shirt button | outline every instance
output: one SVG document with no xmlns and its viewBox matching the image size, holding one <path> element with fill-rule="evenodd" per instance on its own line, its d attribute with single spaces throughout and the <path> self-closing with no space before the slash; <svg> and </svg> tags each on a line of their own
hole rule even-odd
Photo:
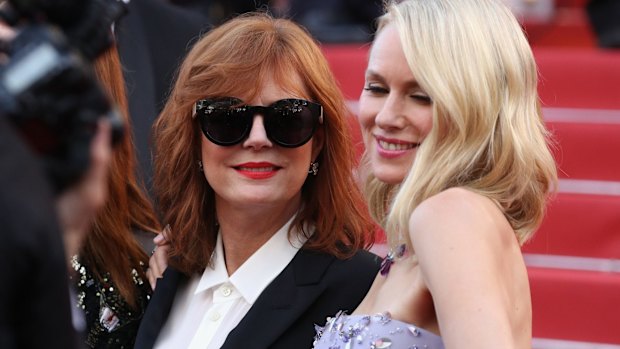
<svg viewBox="0 0 620 349">
<path fill-rule="evenodd" d="M 210 319 L 210 320 L 214 321 L 218 321 L 219 320 L 221 316 L 220 315 L 217 311 L 215 311 L 211 313 L 209 317 Z"/>
<path fill-rule="evenodd" d="M 223 287 L 221 290 L 222 295 L 225 297 L 226 297 L 230 296 L 232 292 L 231 288 L 227 287 Z"/>
</svg>

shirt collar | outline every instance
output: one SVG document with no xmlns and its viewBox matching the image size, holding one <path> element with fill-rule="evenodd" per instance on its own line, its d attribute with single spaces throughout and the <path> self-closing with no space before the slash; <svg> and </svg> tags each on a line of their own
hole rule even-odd
<svg viewBox="0 0 620 349">
<path fill-rule="evenodd" d="M 306 242 L 306 238 L 295 229 L 293 229 L 290 242 L 288 236 L 288 231 L 295 215 L 286 223 L 242 265 L 229 277 L 226 269 L 221 234 L 218 234 L 212 266 L 207 266 L 197 287 L 195 293 L 196 294 L 229 281 L 235 287 L 249 304 L 253 304 L 262 292 L 281 272 L 290 262 L 302 245 Z"/>
<path fill-rule="evenodd" d="M 229 279 L 224 259 L 222 239 L 221 238 L 221 234 L 218 234 L 215 249 L 212 258 L 213 263 L 209 263 L 205 269 L 199 282 L 194 294 L 200 293 L 218 285 L 225 283 Z"/>
</svg>

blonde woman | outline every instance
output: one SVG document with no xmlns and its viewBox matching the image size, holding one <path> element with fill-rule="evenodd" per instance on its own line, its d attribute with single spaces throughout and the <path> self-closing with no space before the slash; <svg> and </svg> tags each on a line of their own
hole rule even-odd
<svg viewBox="0 0 620 349">
<path fill-rule="evenodd" d="M 509 9 L 497 0 L 406 0 L 388 6 L 371 49 L 360 104 L 359 118 L 366 146 L 367 190 L 371 211 L 386 230 L 391 249 L 367 296 L 352 314 L 338 313 L 317 334 L 314 348 L 329 348 L 340 345 L 352 348 L 531 348 L 532 313 L 528 278 L 520 247 L 532 234 L 543 218 L 546 199 L 556 182 L 556 171 L 539 105 L 535 62 L 523 32 Z"/>
</svg>

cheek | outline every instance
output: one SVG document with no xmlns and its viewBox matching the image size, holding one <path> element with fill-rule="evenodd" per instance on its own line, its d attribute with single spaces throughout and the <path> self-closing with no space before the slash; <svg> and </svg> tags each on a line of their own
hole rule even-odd
<svg viewBox="0 0 620 349">
<path fill-rule="evenodd" d="M 372 132 L 376 125 L 376 118 L 382 107 L 381 101 L 365 96 L 360 97 L 358 116 L 358 121 L 360 128 L 362 138 L 365 148 L 371 147 L 372 141 Z"/>
<path fill-rule="evenodd" d="M 207 163 L 210 162 L 209 158 L 212 151 L 210 142 L 207 141 L 203 138 L 201 142 L 201 159 L 200 159 L 203 163 Z"/>
<path fill-rule="evenodd" d="M 433 124 L 432 114 L 432 110 L 430 108 L 424 112 L 423 117 L 420 123 L 420 130 L 424 138 L 429 134 L 432 128 Z"/>
<path fill-rule="evenodd" d="M 320 149 L 314 147 L 313 144 L 315 144 L 314 139 L 313 139 L 301 147 L 297 148 L 289 149 L 286 150 L 290 151 L 287 155 L 290 160 L 290 162 L 296 164 L 294 165 L 303 168 L 309 166 L 310 162 L 316 157 L 314 153 L 319 153 Z"/>
<path fill-rule="evenodd" d="M 218 165 L 224 164 L 226 159 L 231 156 L 231 149 L 227 149 L 226 147 L 222 147 L 218 146 L 203 138 L 201 145 L 201 152 L 200 159 L 195 160 L 201 160 L 205 168 L 215 169 L 219 167 Z"/>
<path fill-rule="evenodd" d="M 369 132 L 374 127 L 375 123 L 375 118 L 379 110 L 377 103 L 372 101 L 366 97 L 362 96 L 359 102 L 358 119 L 361 129 L 363 133 Z"/>
</svg>

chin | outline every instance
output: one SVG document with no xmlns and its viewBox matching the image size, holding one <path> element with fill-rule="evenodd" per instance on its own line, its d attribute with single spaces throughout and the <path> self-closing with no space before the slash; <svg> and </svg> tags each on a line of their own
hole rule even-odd
<svg viewBox="0 0 620 349">
<path fill-rule="evenodd" d="M 386 183 L 386 184 L 395 185 L 399 184 L 404 180 L 404 176 L 402 174 L 389 172 L 390 171 L 373 171 L 374 176 L 380 181 Z"/>
</svg>

